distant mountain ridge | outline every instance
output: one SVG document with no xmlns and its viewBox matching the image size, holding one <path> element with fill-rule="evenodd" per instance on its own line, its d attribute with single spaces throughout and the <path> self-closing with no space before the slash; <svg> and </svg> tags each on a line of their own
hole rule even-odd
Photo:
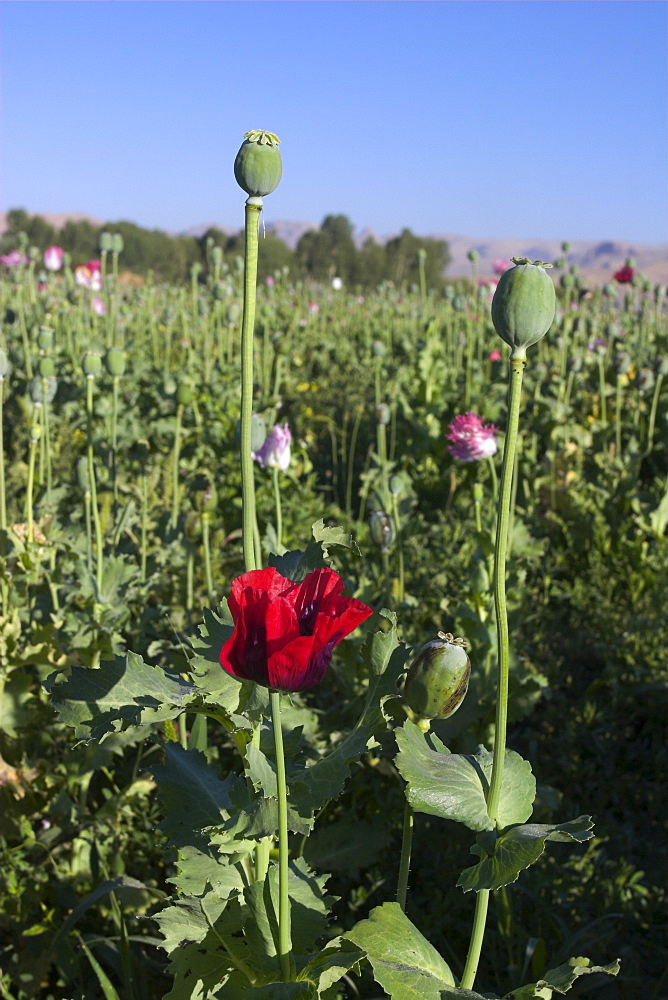
<svg viewBox="0 0 668 1000">
<path fill-rule="evenodd" d="M 622 266 L 627 257 L 634 257 L 638 269 L 652 281 L 668 283 L 668 243 L 639 243 L 623 240 L 572 240 L 568 256 L 569 263 L 577 265 L 589 282 L 602 283 L 610 279 L 615 271 Z M 538 238 L 499 238 L 489 239 L 459 234 L 434 233 L 425 235 L 448 241 L 452 260 L 446 272 L 449 277 L 470 276 L 471 264 L 466 255 L 474 248 L 479 254 L 477 265 L 480 277 L 493 276 L 495 260 L 508 260 L 514 256 L 525 257 L 553 262 L 562 257 L 561 240 L 550 240 Z M 304 232 L 320 228 L 318 223 L 294 220 L 268 220 L 265 226 L 294 250 Z M 88 220 L 97 227 L 101 227 L 104 221 L 82 213 L 37 213 L 58 230 L 68 221 Z M 229 235 L 239 232 L 238 228 L 212 222 L 197 225 L 177 234 L 199 238 L 210 228 L 216 228 Z M 382 244 L 395 235 L 377 236 L 369 227 L 356 232 L 355 239 L 359 246 L 370 236 Z M 6 228 L 6 213 L 0 213 L 0 236 Z"/>
</svg>

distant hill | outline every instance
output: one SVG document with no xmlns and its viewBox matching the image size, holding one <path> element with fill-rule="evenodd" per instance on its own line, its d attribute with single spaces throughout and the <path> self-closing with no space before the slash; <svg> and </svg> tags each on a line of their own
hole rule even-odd
<svg viewBox="0 0 668 1000">
<path fill-rule="evenodd" d="M 648 244 L 609 239 L 605 240 L 572 240 L 568 257 L 569 263 L 577 265 L 587 280 L 596 284 L 607 282 L 628 256 L 636 258 L 637 268 L 652 281 L 668 283 L 668 243 Z M 478 272 L 481 278 L 493 275 L 493 263 L 495 259 L 508 260 L 514 255 L 553 262 L 562 256 L 560 240 L 547 240 L 539 238 L 512 238 L 490 239 L 458 234 L 426 234 L 448 242 L 452 259 L 447 271 L 449 277 L 467 276 L 471 274 L 471 265 L 466 255 L 473 248 L 479 253 Z M 320 228 L 317 223 L 293 220 L 267 220 L 265 225 L 294 250 L 304 232 Z M 87 220 L 96 227 L 103 227 L 104 221 L 82 213 L 39 213 L 58 230 L 69 220 L 76 221 Z M 208 228 L 216 228 L 228 234 L 237 233 L 239 228 L 213 222 L 193 226 L 179 234 L 199 238 Z M 382 243 L 396 234 L 378 236 L 367 227 L 356 234 L 356 242 L 360 245 L 370 236 Z M 6 227 L 6 214 L 0 212 L 0 236 Z"/>
</svg>

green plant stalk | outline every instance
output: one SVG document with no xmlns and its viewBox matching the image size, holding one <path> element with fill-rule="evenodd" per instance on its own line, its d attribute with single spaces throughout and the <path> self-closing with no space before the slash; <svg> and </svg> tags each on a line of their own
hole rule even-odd
<svg viewBox="0 0 668 1000">
<path fill-rule="evenodd" d="M 494 746 L 492 772 L 487 798 L 487 811 L 491 821 L 496 821 L 503 775 L 506 741 L 508 702 L 509 656 L 509 636 L 505 588 L 506 560 L 513 474 L 518 433 L 522 380 L 525 363 L 523 358 L 511 357 L 507 429 L 504 448 L 496 531 L 494 567 L 494 592 L 498 642 L 497 693 Z M 468 954 L 461 984 L 461 988 L 472 989 L 475 980 L 483 941 L 489 898 L 489 890 L 482 890 L 477 894 L 475 912 Z"/>
<path fill-rule="evenodd" d="M 142 474 L 142 496 L 141 519 L 141 552 L 140 577 L 142 583 L 146 581 L 147 555 L 148 523 L 148 484 L 145 470 Z"/>
<path fill-rule="evenodd" d="M 272 470 L 273 486 L 275 502 L 276 520 L 276 538 L 277 554 L 282 554 L 282 512 L 279 479 L 279 469 L 275 465 Z"/>
<path fill-rule="evenodd" d="M 203 544 L 205 560 L 205 569 L 208 599 L 210 606 L 213 606 L 215 598 L 213 583 L 210 541 L 210 521 L 208 512 L 204 511 L 202 515 L 202 528 Z"/>
<path fill-rule="evenodd" d="M 29 459 L 27 483 L 26 494 L 26 503 L 25 512 L 27 528 L 27 540 L 30 545 L 33 540 L 33 502 L 36 450 L 38 442 L 37 439 L 31 436 L 29 447 Z"/>
<path fill-rule="evenodd" d="M 186 611 L 191 612 L 194 606 L 194 558 L 195 554 L 193 545 L 188 542 L 186 546 Z"/>
<path fill-rule="evenodd" d="M 84 510 L 85 514 L 87 563 L 88 570 L 92 575 L 93 569 L 93 556 L 92 535 L 91 512 L 91 498 L 90 489 L 86 489 L 84 496 Z"/>
<path fill-rule="evenodd" d="M 402 842 L 396 901 L 400 906 L 402 911 L 405 911 L 412 845 L 413 830 L 414 822 L 414 812 L 407 799 L 405 805 L 402 838 Z"/>
<path fill-rule="evenodd" d="M 52 480 L 52 465 L 51 446 L 50 423 L 49 405 L 46 398 L 46 391 L 47 383 L 46 379 L 42 379 L 43 412 L 44 416 L 44 445 L 43 449 L 45 458 L 46 470 L 47 504 L 51 506 L 53 481 Z"/>
<path fill-rule="evenodd" d="M 28 382 L 32 381 L 33 373 L 32 362 L 30 352 L 30 347 L 22 292 L 18 297 L 18 315 L 23 347 L 26 377 Z"/>
<path fill-rule="evenodd" d="M 101 590 L 103 570 L 103 545 L 102 532 L 97 501 L 97 496 L 94 463 L 93 442 L 93 398 L 94 376 L 86 376 L 87 386 L 86 402 L 87 424 L 87 458 L 89 485 L 93 523 L 95 532 L 96 556 L 96 581 L 98 589 L 98 595 Z"/>
<path fill-rule="evenodd" d="M 363 411 L 362 407 L 358 407 L 357 413 L 353 427 L 348 457 L 347 479 L 346 486 L 346 514 L 349 520 L 352 518 L 352 496 L 354 469 L 355 453 L 357 440 Z"/>
<path fill-rule="evenodd" d="M 172 500 L 171 529 L 175 531 L 178 523 L 179 493 L 178 485 L 181 429 L 183 412 L 184 406 L 180 402 L 177 406 L 176 416 L 175 433 L 172 474 Z"/>
<path fill-rule="evenodd" d="M 396 496 L 392 496 L 392 515 L 394 522 L 396 534 L 396 538 L 398 562 L 398 602 L 403 603 L 405 595 L 405 569 L 402 528 L 401 526 L 398 501 Z"/>
<path fill-rule="evenodd" d="M 621 418 L 622 398 L 622 381 L 619 375 L 616 382 L 615 417 L 615 430 L 616 452 L 617 457 L 621 456 L 622 450 Z"/>
<path fill-rule="evenodd" d="M 645 455 L 651 452 L 655 427 L 658 404 L 662 381 L 664 377 L 662 373 L 659 373 L 656 379 L 651 407 L 647 435 L 647 441 Z"/>
<path fill-rule="evenodd" d="M 272 689 L 270 693 L 271 716 L 274 739 L 278 804 L 279 893 L 278 932 L 278 954 L 283 982 L 289 982 L 291 965 L 291 946 L 290 905 L 288 891 L 289 868 L 287 808 L 287 788 L 280 711 L 280 692 Z"/>
<path fill-rule="evenodd" d="M 113 376 L 112 381 L 111 445 L 112 453 L 112 476 L 114 505 L 118 503 L 117 461 L 117 427 L 119 376 Z"/>
<path fill-rule="evenodd" d="M 598 354 L 599 380 L 600 408 L 600 418 L 603 424 L 607 426 L 606 396 L 605 398 L 605 380 L 604 357 L 602 354 Z"/>
<path fill-rule="evenodd" d="M 262 207 L 262 198 L 250 197 L 246 200 L 245 215 L 244 290 L 241 341 L 241 431 L 240 435 L 242 492 L 242 544 L 246 572 L 257 569 L 254 535 L 255 517 L 255 497 L 254 476 L 251 443 L 251 424 L 253 400 L 253 355 L 257 273 L 259 220 Z"/>
</svg>

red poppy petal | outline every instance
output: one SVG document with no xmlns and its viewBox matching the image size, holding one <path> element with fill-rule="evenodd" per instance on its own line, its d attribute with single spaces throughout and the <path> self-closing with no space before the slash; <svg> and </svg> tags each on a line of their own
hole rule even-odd
<svg viewBox="0 0 668 1000">
<path fill-rule="evenodd" d="M 332 650 L 341 637 L 335 635 L 323 645 L 314 641 L 312 637 L 306 636 L 297 638 L 279 650 L 269 658 L 268 671 L 270 686 L 278 690 L 295 691 L 302 691 L 312 687 L 323 679 L 331 661 Z"/>
<path fill-rule="evenodd" d="M 337 632 L 341 639 L 354 631 L 360 624 L 373 614 L 372 609 L 357 600 L 342 596 L 338 596 L 331 599 L 326 613 L 322 612 L 317 615 L 313 629 L 313 635 L 319 643 L 324 644 Z"/>
<path fill-rule="evenodd" d="M 308 574 L 302 583 L 295 597 L 295 608 L 302 635 L 312 635 L 316 617 L 321 612 L 327 613 L 333 599 L 344 590 L 344 582 L 334 571 L 328 568 L 321 568 Z"/>
</svg>

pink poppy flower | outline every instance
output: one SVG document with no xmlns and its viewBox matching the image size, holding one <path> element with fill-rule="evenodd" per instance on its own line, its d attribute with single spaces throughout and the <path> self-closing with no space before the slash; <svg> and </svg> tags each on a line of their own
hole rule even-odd
<svg viewBox="0 0 668 1000">
<path fill-rule="evenodd" d="M 54 245 L 47 248 L 43 258 L 45 268 L 50 271 L 58 271 L 62 268 L 64 251 L 61 247 Z"/>
<path fill-rule="evenodd" d="M 512 267 L 512 263 L 507 260 L 498 258 L 493 261 L 493 270 L 496 275 L 501 275 L 507 270 Z"/>
<path fill-rule="evenodd" d="M 75 268 L 74 275 L 76 284 L 82 287 L 90 288 L 91 273 L 87 266 L 83 265 L 79 265 Z"/>
<path fill-rule="evenodd" d="M 268 287 L 273 287 L 275 283 L 275 280 L 273 276 L 269 275 L 265 278 L 265 285 Z"/>
<path fill-rule="evenodd" d="M 477 461 L 493 456 L 497 451 L 497 444 L 495 434 L 497 428 L 490 424 L 485 425 L 479 416 L 472 411 L 465 414 L 456 416 L 449 425 L 449 430 L 446 436 L 452 443 L 449 447 L 449 452 L 454 458 L 464 461 Z"/>
<path fill-rule="evenodd" d="M 95 314 L 100 317 L 104 316 L 106 312 L 106 309 L 104 301 L 97 297 L 92 297 L 91 302 L 91 306 Z"/>
<path fill-rule="evenodd" d="M 291 456 L 290 445 L 292 437 L 288 424 L 281 426 L 276 424 L 269 433 L 260 449 L 252 453 L 252 457 L 264 468 L 277 468 L 284 472 L 289 468 Z"/>
<path fill-rule="evenodd" d="M 502 357 L 500 351 L 495 349 L 489 355 L 489 361 L 494 362 L 501 361 Z"/>
<path fill-rule="evenodd" d="M 7 254 L 0 256 L 0 263 L 9 268 L 19 267 L 28 264 L 28 257 L 19 250 L 14 250 Z"/>
<path fill-rule="evenodd" d="M 319 311 L 319 304 L 315 302 L 309 302 L 307 306 L 308 312 L 312 314 L 317 314 Z"/>
</svg>

